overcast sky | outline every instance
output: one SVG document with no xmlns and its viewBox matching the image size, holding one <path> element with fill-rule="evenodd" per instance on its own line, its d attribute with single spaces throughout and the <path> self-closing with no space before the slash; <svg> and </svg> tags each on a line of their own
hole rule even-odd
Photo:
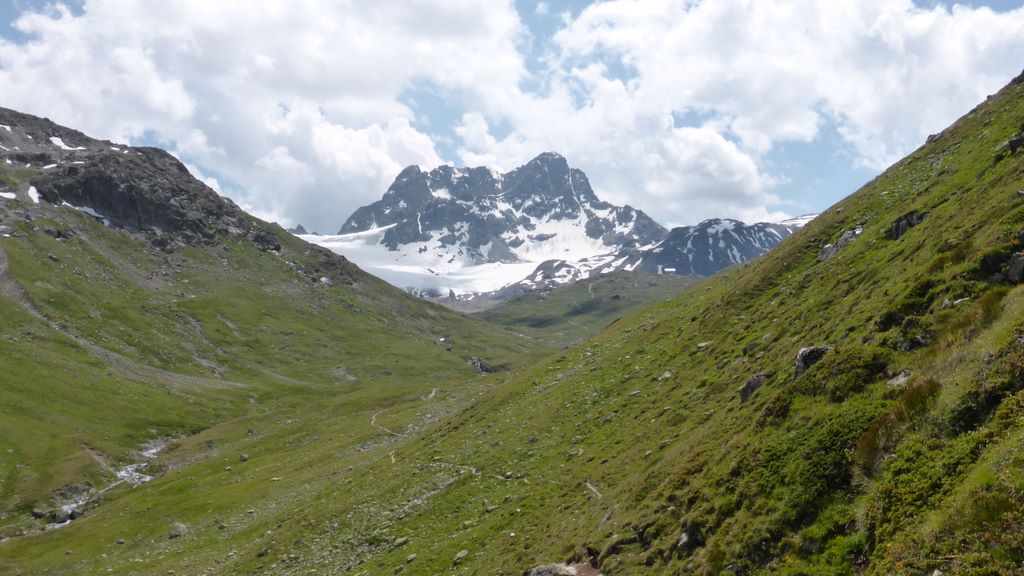
<svg viewBox="0 0 1024 576">
<path fill-rule="evenodd" d="M 557 151 L 588 174 L 599 197 L 640 208 L 665 225 L 689 224 L 713 216 L 757 221 L 822 210 L 845 196 L 1007 83 L 1024 68 L 1024 1 L 992 0 L 953 4 L 931 0 L 615 0 L 600 2 L 519 0 L 73 0 L 60 4 L 35 0 L 0 0 L 0 105 L 43 116 L 98 137 L 134 144 L 156 144 L 171 150 L 208 183 L 259 217 L 334 233 L 355 208 L 379 198 L 404 165 L 485 165 L 508 171 L 544 151 Z"/>
</svg>

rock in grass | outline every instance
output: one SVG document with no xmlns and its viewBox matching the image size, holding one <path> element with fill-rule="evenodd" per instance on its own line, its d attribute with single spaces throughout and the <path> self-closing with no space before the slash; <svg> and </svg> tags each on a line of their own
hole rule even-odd
<svg viewBox="0 0 1024 576">
<path fill-rule="evenodd" d="M 819 262 L 825 262 L 831 258 L 847 245 L 857 238 L 863 230 L 860 226 L 856 228 L 845 231 L 835 243 L 826 244 L 822 249 L 817 260 Z"/>
<path fill-rule="evenodd" d="M 561 564 L 545 564 L 547 565 L 537 566 L 529 571 L 528 576 L 574 576 L 578 573 L 576 570 Z"/>
<path fill-rule="evenodd" d="M 457 565 L 464 561 L 469 555 L 469 551 L 464 549 L 457 553 L 453 560 L 453 564 Z"/>
<path fill-rule="evenodd" d="M 739 393 L 742 402 L 746 402 L 752 395 L 759 388 L 766 382 L 768 375 L 764 373 L 760 373 L 755 375 L 751 378 L 740 388 Z"/>
<path fill-rule="evenodd" d="M 1008 280 L 1012 283 L 1017 284 L 1024 282 L 1024 252 L 1019 252 L 1014 254 L 1011 258 L 1008 266 L 1007 275 Z"/>
<path fill-rule="evenodd" d="M 239 458 L 239 461 L 242 462 L 247 462 L 249 458 L 247 454 L 241 454 Z"/>
<path fill-rule="evenodd" d="M 823 359 L 826 354 L 830 352 L 832 348 L 828 346 L 815 346 L 802 348 L 798 352 L 795 364 L 795 376 L 799 377 L 802 374 L 811 366 Z"/>
<path fill-rule="evenodd" d="M 188 534 L 188 527 L 183 523 L 179 522 L 171 523 L 168 534 L 169 539 L 175 539 L 183 537 Z"/>
<path fill-rule="evenodd" d="M 909 383 L 913 373 L 909 370 L 903 370 L 887 381 L 887 389 L 900 390 L 905 389 Z"/>
<path fill-rule="evenodd" d="M 407 537 L 399 537 L 394 541 L 393 545 L 396 549 L 403 546 L 409 542 L 409 538 Z"/>
<path fill-rule="evenodd" d="M 923 222 L 928 217 L 929 213 L 912 211 L 902 216 L 891 224 L 889 234 L 889 239 L 896 240 L 903 236 L 909 229 Z"/>
</svg>

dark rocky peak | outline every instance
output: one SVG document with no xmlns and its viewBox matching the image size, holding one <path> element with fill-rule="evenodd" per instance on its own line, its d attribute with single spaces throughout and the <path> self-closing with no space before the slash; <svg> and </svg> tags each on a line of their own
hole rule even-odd
<svg viewBox="0 0 1024 576">
<path fill-rule="evenodd" d="M 413 165 L 406 168 L 398 175 L 383 197 L 399 203 L 404 201 L 407 206 L 412 206 L 419 209 L 431 198 L 428 175 L 417 166 Z"/>
<path fill-rule="evenodd" d="M 40 199 L 55 206 L 70 205 L 103 221 L 106 225 L 150 240 L 159 247 L 211 242 L 222 234 L 232 234 L 246 237 L 263 250 L 277 250 L 280 246 L 270 226 L 254 218 L 192 176 L 184 165 L 168 152 L 155 148 L 136 148 L 91 138 L 77 131 L 60 126 L 47 119 L 0 108 L 0 158 L 21 164 L 19 168 L 29 173 L 26 177 Z"/>
<path fill-rule="evenodd" d="M 431 171 L 429 175 L 429 186 L 434 195 L 441 199 L 453 199 L 470 202 L 485 196 L 495 196 L 501 193 L 502 176 L 485 167 L 457 168 L 447 165 L 443 165 Z"/>
</svg>

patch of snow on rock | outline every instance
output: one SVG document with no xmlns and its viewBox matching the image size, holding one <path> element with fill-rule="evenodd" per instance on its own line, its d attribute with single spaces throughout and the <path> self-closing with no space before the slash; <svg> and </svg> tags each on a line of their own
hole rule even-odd
<svg viewBox="0 0 1024 576">
<path fill-rule="evenodd" d="M 51 137 L 50 140 L 52 143 L 62 149 L 62 150 L 71 151 L 85 150 L 87 148 L 81 147 L 71 147 L 65 144 L 63 140 L 59 137 Z"/>
</svg>

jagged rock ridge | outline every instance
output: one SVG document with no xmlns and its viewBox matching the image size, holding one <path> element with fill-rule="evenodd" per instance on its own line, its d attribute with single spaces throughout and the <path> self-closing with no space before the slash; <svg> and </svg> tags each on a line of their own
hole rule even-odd
<svg viewBox="0 0 1024 576">
<path fill-rule="evenodd" d="M 628 206 L 618 207 L 597 198 L 584 172 L 569 166 L 564 156 L 549 152 L 541 154 L 525 165 L 504 174 L 483 167 L 457 168 L 442 166 L 425 173 L 417 165 L 404 169 L 380 200 L 357 210 L 343 225 L 338 234 L 349 234 L 389 227 L 379 241 L 391 251 L 412 247 L 420 254 L 435 254 L 440 261 L 460 260 L 467 265 L 528 260 L 537 253 L 567 251 L 575 255 L 650 245 L 660 240 L 667 231 L 643 212 Z"/>
<path fill-rule="evenodd" d="M 0 108 L 0 156 L 6 169 L 32 171 L 32 200 L 74 207 L 103 221 L 106 225 L 148 238 L 159 247 L 208 243 L 223 233 L 246 237 L 262 250 L 279 250 L 280 243 L 268 225 L 257 220 L 192 176 L 186 167 L 172 155 L 160 149 L 148 147 L 132 147 L 94 139 L 74 130 L 60 126 L 47 119 Z"/>
</svg>

